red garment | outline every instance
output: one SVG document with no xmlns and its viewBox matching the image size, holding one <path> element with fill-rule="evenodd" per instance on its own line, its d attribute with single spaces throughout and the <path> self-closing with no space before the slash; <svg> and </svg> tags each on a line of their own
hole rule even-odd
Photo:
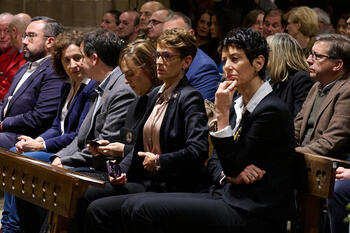
<svg viewBox="0 0 350 233">
<path fill-rule="evenodd" d="M 0 101 L 3 101 L 4 97 L 7 93 L 10 87 L 11 83 L 13 77 L 21 66 L 26 63 L 26 61 L 23 57 L 23 52 L 19 53 L 19 51 L 15 49 L 10 49 L 4 53 L 0 55 Z"/>
</svg>

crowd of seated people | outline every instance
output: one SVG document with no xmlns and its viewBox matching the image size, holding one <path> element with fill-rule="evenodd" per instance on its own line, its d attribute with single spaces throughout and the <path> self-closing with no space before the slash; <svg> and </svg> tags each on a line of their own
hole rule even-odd
<svg viewBox="0 0 350 233">
<path fill-rule="evenodd" d="M 65 31 L 60 23 L 48 17 L 42 16 L 31 18 L 25 13 L 14 15 L 4 12 L 0 17 L 0 146 L 30 157 L 106 181 L 105 188 L 90 187 L 78 201 L 76 214 L 69 226 L 69 232 L 168 232 L 261 232 L 285 232 L 290 205 L 293 197 L 294 148 L 302 151 L 347 160 L 350 154 L 350 13 L 340 14 L 332 24 L 323 9 L 299 6 L 284 12 L 274 4 L 256 3 L 241 20 L 241 27 L 226 29 L 224 9 L 214 8 L 200 11 L 192 29 L 192 20 L 182 13 L 167 8 L 159 1 L 149 1 L 140 6 L 140 10 L 108 11 L 104 14 L 99 28 L 90 32 Z M 47 210 L 6 193 L 0 232 L 42 232 L 47 230 Z M 348 232 L 349 227 L 343 220 L 348 213 L 345 207 L 350 201 L 350 169 L 338 167 L 334 195 L 327 202 L 331 233 Z M 213 106 L 213 117 L 209 133 L 207 102 Z M 213 152 L 209 154 L 209 143 L 214 147 Z"/>
</svg>

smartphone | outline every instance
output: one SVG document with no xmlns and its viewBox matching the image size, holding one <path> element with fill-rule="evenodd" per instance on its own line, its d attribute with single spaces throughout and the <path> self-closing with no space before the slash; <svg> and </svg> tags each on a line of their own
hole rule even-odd
<svg viewBox="0 0 350 233">
<path fill-rule="evenodd" d="M 107 160 L 106 163 L 107 164 L 107 168 L 109 176 L 116 178 L 120 176 L 121 174 L 120 166 L 118 165 L 116 161 L 111 160 Z"/>
<path fill-rule="evenodd" d="M 94 140 L 88 140 L 87 143 L 88 144 L 93 147 L 97 147 L 102 145 L 97 142 L 99 140 L 96 139 Z"/>
</svg>

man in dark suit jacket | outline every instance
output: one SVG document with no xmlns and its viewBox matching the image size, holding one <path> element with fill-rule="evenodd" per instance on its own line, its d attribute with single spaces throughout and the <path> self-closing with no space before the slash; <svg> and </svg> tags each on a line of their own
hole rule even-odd
<svg viewBox="0 0 350 233">
<path fill-rule="evenodd" d="M 55 37 L 59 32 L 63 31 L 63 27 L 55 21 L 49 18 L 43 17 L 37 17 L 32 19 L 26 30 L 25 36 L 23 41 L 24 45 L 24 58 L 29 61 L 26 65 L 22 66 L 14 77 L 8 93 L 5 97 L 3 105 L 0 114 L 0 147 L 9 148 L 13 146 L 18 141 L 17 137 L 23 134 L 35 137 L 49 128 L 56 114 L 59 101 L 60 90 L 63 80 L 55 74 L 51 65 L 49 57 L 50 49 L 54 43 Z"/>
<path fill-rule="evenodd" d="M 97 89 L 98 95 L 90 108 L 88 113 L 80 128 L 78 135 L 71 144 L 54 155 L 52 165 L 61 166 L 68 168 L 87 167 L 93 166 L 92 156 L 87 147 L 87 140 L 99 140 L 104 139 L 110 141 L 121 141 L 120 130 L 123 127 L 127 111 L 127 109 L 134 99 L 135 95 L 131 88 L 125 83 L 125 79 L 118 65 L 119 54 L 122 49 L 122 42 L 114 33 L 99 29 L 84 36 L 83 41 L 80 47 L 84 57 L 84 71 L 93 79 L 101 83 Z"/>
<path fill-rule="evenodd" d="M 50 61 L 50 50 L 53 45 L 56 36 L 63 31 L 63 26 L 52 19 L 45 17 L 34 17 L 31 21 L 26 30 L 23 41 L 24 47 L 24 58 L 29 62 L 21 67 L 14 77 L 9 91 L 6 96 L 0 112 L 0 147 L 7 148 L 13 147 L 18 140 L 18 137 L 23 134 L 36 137 L 50 127 L 55 117 L 60 98 L 60 91 L 63 81 L 54 71 Z M 18 221 L 16 217 L 11 214 L 15 211 L 15 204 L 13 210 L 5 209 L 3 213 L 2 224 L 2 228 L 6 231 L 16 232 L 18 229 L 12 229 L 13 225 L 8 223 L 12 221 Z"/>
<path fill-rule="evenodd" d="M 101 83 L 96 89 L 96 95 L 84 120 L 75 139 L 65 148 L 64 148 L 51 157 L 52 165 L 68 168 L 80 171 L 89 171 L 93 164 L 93 158 L 87 147 L 87 141 L 96 139 L 98 140 L 103 139 L 111 141 L 120 141 L 120 130 L 124 124 L 128 106 L 131 104 L 134 99 L 135 95 L 131 88 L 125 84 L 125 79 L 118 65 L 119 54 L 123 47 L 121 40 L 112 32 L 101 29 L 97 29 L 84 35 L 80 48 L 84 56 L 83 69 L 88 76 Z M 39 232 L 45 220 L 46 211 L 39 207 L 33 205 L 20 199 L 16 198 L 17 207 L 22 229 L 25 232 Z"/>
</svg>

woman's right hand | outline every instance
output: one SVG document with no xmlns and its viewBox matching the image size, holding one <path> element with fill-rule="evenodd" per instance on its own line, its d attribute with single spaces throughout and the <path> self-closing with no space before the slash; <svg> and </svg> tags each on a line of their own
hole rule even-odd
<svg viewBox="0 0 350 233">
<path fill-rule="evenodd" d="M 111 184 L 116 185 L 122 185 L 127 183 L 126 173 L 122 173 L 119 177 L 114 178 L 114 177 L 109 176 L 109 180 Z"/>
<path fill-rule="evenodd" d="M 233 81 L 225 81 L 221 83 L 220 84 L 216 92 L 215 97 L 215 109 L 218 122 L 218 130 L 220 130 L 224 128 L 228 125 L 229 125 L 229 114 L 232 102 L 234 91 L 235 93 L 237 81 L 235 80 Z"/>
<path fill-rule="evenodd" d="M 235 177 L 227 177 L 226 181 L 236 184 L 244 184 L 242 183 L 249 184 L 253 183 L 256 181 L 261 180 L 266 172 L 266 171 L 259 168 L 252 164 L 248 166 L 237 176 Z"/>
</svg>

